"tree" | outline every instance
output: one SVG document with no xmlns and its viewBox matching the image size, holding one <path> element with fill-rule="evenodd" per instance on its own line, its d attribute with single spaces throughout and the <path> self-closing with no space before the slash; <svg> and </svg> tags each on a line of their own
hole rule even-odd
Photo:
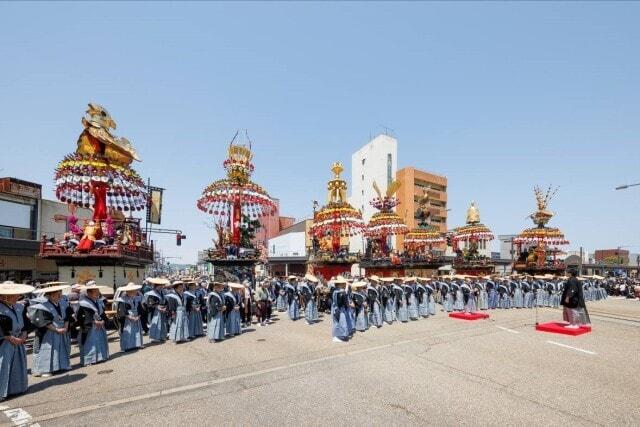
<svg viewBox="0 0 640 427">
<path fill-rule="evenodd" d="M 254 248 L 252 241 L 255 237 L 255 234 L 258 229 L 261 228 L 261 223 L 256 219 L 252 219 L 248 216 L 243 214 L 242 219 L 240 230 L 240 246 L 246 248 Z"/>
</svg>

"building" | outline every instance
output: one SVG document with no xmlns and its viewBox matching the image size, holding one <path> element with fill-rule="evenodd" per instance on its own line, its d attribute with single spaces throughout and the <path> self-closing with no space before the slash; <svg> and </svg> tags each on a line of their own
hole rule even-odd
<svg viewBox="0 0 640 427">
<path fill-rule="evenodd" d="M 13 280 L 18 282 L 27 281 L 46 281 L 58 279 L 58 271 L 55 261 L 42 259 L 38 256 L 40 247 L 40 236 L 45 235 L 52 237 L 61 237 L 67 230 L 67 222 L 68 208 L 67 204 L 41 198 L 41 185 L 13 178 L 0 178 L 0 281 Z M 86 209 L 79 208 L 76 214 L 80 217 L 91 217 L 91 212 Z"/>
<path fill-rule="evenodd" d="M 428 209 L 431 214 L 431 225 L 438 227 L 442 233 L 447 232 L 447 189 L 448 181 L 446 177 L 434 174 L 411 167 L 406 167 L 397 171 L 396 176 L 401 185 L 397 195 L 400 202 L 396 209 L 398 214 L 402 217 L 405 222 L 410 229 L 417 227 L 417 212 L 419 208 L 419 199 L 426 195 L 429 195 Z M 396 237 L 398 250 L 403 250 L 403 236 Z"/>
<path fill-rule="evenodd" d="M 618 264 L 629 265 L 629 251 L 624 249 L 616 248 L 618 249 L 605 249 L 595 250 L 594 257 L 595 263 L 599 263 L 603 262 L 609 264 Z"/>
<path fill-rule="evenodd" d="M 387 186 L 395 179 L 397 168 L 397 140 L 389 135 L 382 134 L 375 137 L 368 143 L 352 154 L 351 165 L 351 196 L 348 201 L 353 207 L 361 211 L 365 222 L 368 222 L 377 210 L 368 203 L 378 195 L 373 188 L 374 180 L 382 192 L 386 191 Z M 350 252 L 364 252 L 364 242 L 361 236 L 356 236 L 350 239 Z"/>
<path fill-rule="evenodd" d="M 308 255 L 312 244 L 309 235 L 309 230 L 313 222 L 311 219 L 306 219 L 291 226 L 281 231 L 278 236 L 269 239 L 268 244 L 268 262 L 271 275 L 285 276 L 291 274 L 304 275 L 307 270 L 307 265 Z"/>
<path fill-rule="evenodd" d="M 513 234 L 507 235 L 498 235 L 500 259 L 509 260 L 514 261 L 517 254 L 517 246 L 513 243 L 513 239 L 517 237 L 517 235 Z"/>
<path fill-rule="evenodd" d="M 254 240 L 254 244 L 259 247 L 267 244 L 268 240 L 279 235 L 281 231 L 291 226 L 295 223 L 295 218 L 291 217 L 280 216 L 280 207 L 278 199 L 273 199 L 276 205 L 276 209 L 273 215 L 260 217 L 259 219 L 261 226 L 256 232 Z"/>
</svg>

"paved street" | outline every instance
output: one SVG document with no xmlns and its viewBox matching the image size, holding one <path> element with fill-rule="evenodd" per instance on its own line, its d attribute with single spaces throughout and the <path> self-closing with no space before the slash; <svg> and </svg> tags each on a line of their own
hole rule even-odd
<svg viewBox="0 0 640 427">
<path fill-rule="evenodd" d="M 640 352 L 640 301 L 611 299 L 590 304 L 594 332 L 577 338 L 534 332 L 535 310 L 494 311 L 487 321 L 467 322 L 450 319 L 441 313 L 427 320 L 389 326 L 359 334 L 349 344 L 335 344 L 330 341 L 330 319 L 309 327 L 302 321 L 292 323 L 283 316 L 271 326 L 253 329 L 244 335 L 219 344 L 209 344 L 206 339 L 179 345 L 168 344 L 151 346 L 134 354 L 117 354 L 117 341 L 112 342 L 113 358 L 107 363 L 87 368 L 76 368 L 68 374 L 44 379 L 30 378 L 30 393 L 4 402 L 4 413 L 42 426 L 83 425 L 245 425 L 259 422 L 264 425 L 426 425 L 639 425 L 640 415 L 637 404 L 640 398 L 639 366 L 633 361 Z M 560 311 L 545 308 L 538 312 L 541 321 L 559 318 Z M 14 425 L 6 418 L 1 425 Z M 79 363 L 76 353 L 72 362 Z"/>
</svg>

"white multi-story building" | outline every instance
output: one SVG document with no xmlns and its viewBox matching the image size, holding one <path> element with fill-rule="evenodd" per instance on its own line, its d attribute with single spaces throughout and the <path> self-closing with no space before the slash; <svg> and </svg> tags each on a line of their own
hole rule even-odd
<svg viewBox="0 0 640 427">
<path fill-rule="evenodd" d="M 368 143 L 352 154 L 351 165 L 351 195 L 349 202 L 355 208 L 361 210 L 365 222 L 369 221 L 371 217 L 377 210 L 368 203 L 378 195 L 373 188 L 374 180 L 382 192 L 386 192 L 387 186 L 396 178 L 397 164 L 397 140 L 389 135 L 381 134 L 374 138 Z M 364 251 L 362 236 L 357 236 L 350 239 L 350 248 L 351 252 Z"/>
<path fill-rule="evenodd" d="M 514 260 L 517 256 L 517 245 L 513 244 L 513 239 L 518 236 L 514 234 L 509 234 L 507 235 L 498 235 L 499 246 L 500 250 L 500 259 L 507 260 Z"/>
</svg>

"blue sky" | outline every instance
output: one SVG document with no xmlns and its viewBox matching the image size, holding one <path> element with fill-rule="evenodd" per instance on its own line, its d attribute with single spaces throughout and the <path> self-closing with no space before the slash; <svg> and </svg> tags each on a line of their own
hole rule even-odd
<svg viewBox="0 0 640 427">
<path fill-rule="evenodd" d="M 562 228 L 574 248 L 633 246 L 631 252 L 640 252 L 640 190 L 612 191 L 619 184 L 640 181 L 640 3 L 535 3 L 147 3 L 36 3 L 26 4 L 0 3 L 0 174 L 43 183 L 46 196 L 53 197 L 52 169 L 64 155 L 74 150 L 87 101 L 103 104 L 118 122 L 117 134 L 131 140 L 143 159 L 136 170 L 166 190 L 163 226 L 183 229 L 188 238 L 179 249 L 170 236 L 159 239 L 166 255 L 193 262 L 197 249 L 209 246 L 211 235 L 194 203 L 204 186 L 223 175 L 222 164 L 228 142 L 238 128 L 247 128 L 254 143 L 256 171 L 253 178 L 281 201 L 283 213 L 300 218 L 310 215 L 312 198 L 323 200 L 331 161 L 349 162 L 351 153 L 387 125 L 399 139 L 399 167 L 413 166 L 449 176 L 450 226 L 461 225 L 470 200 L 478 202 L 483 221 L 499 234 L 513 233 L 531 225 L 524 217 L 534 209 L 533 184 L 561 186 L 550 207 L 558 214 L 551 223 Z"/>
</svg>

